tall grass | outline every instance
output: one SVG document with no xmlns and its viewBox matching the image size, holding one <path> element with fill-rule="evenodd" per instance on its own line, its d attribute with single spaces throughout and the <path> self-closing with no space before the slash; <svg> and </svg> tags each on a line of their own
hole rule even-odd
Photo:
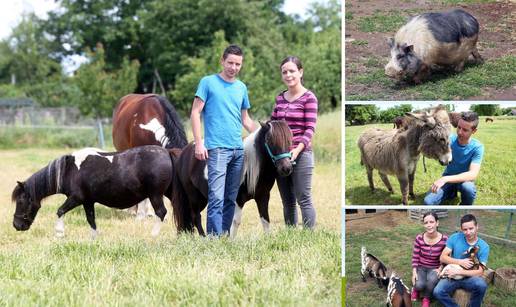
<svg viewBox="0 0 516 307">
<path fill-rule="evenodd" d="M 479 140 L 485 147 L 484 157 L 481 166 L 480 173 L 475 183 L 477 187 L 477 196 L 476 205 L 516 205 L 516 195 L 513 190 L 516 183 L 516 155 L 512 154 L 516 151 L 516 121 L 510 120 L 495 120 L 495 123 L 480 123 L 477 133 L 473 137 Z M 360 164 L 360 154 L 357 144 L 358 137 L 362 132 L 371 127 L 378 127 L 386 129 L 392 129 L 392 124 L 374 124 L 376 125 L 356 126 L 346 127 L 345 151 L 346 163 L 346 204 L 360 205 L 364 204 L 373 205 L 387 204 L 392 205 L 401 203 L 401 194 L 398 181 L 395 176 L 389 176 L 395 194 L 389 194 L 375 169 L 373 176 L 376 189 L 374 193 L 370 191 L 367 180 L 365 167 Z M 409 201 L 409 204 L 423 204 L 423 199 L 433 182 L 439 178 L 444 170 L 437 161 L 426 159 L 427 173 L 423 171 L 422 158 L 420 158 L 415 175 L 414 190 L 416 197 L 416 201 Z M 458 204 L 460 199 L 457 199 L 446 204 Z"/>
</svg>

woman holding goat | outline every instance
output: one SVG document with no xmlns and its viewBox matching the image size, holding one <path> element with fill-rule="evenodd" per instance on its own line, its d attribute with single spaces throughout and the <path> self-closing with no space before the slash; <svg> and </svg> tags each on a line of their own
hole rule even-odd
<svg viewBox="0 0 516 307">
<path fill-rule="evenodd" d="M 423 214 L 423 224 L 425 228 L 425 232 L 416 236 L 414 243 L 412 262 L 412 281 L 413 287 L 411 295 L 412 301 L 416 301 L 419 297 L 419 293 L 422 293 L 422 307 L 429 307 L 431 294 L 438 281 L 438 274 L 442 268 L 440 264 L 439 258 L 446 245 L 448 237 L 438 231 L 439 221 L 436 213 L 430 211 Z"/>
</svg>

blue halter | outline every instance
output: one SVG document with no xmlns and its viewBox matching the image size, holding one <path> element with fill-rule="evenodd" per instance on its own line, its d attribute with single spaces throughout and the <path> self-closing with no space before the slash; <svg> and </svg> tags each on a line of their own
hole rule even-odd
<svg viewBox="0 0 516 307">
<path fill-rule="evenodd" d="M 274 163 L 275 163 L 279 160 L 285 158 L 291 158 L 292 156 L 291 152 L 287 152 L 276 155 L 273 155 L 272 151 L 270 149 L 269 145 L 266 143 L 265 142 L 265 146 L 268 153 Z"/>
</svg>

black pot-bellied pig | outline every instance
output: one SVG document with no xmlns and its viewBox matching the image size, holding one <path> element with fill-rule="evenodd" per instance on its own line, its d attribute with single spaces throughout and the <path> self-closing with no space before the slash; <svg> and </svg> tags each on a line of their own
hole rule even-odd
<svg viewBox="0 0 516 307">
<path fill-rule="evenodd" d="M 414 17 L 397 32 L 394 38 L 389 39 L 391 59 L 385 67 L 385 74 L 389 77 L 398 80 L 408 79 L 413 81 L 417 84 L 421 83 L 428 75 L 431 69 L 439 67 L 451 67 L 458 72 L 462 71 L 465 63 L 471 53 L 478 64 L 483 61 L 475 45 L 478 39 L 479 27 L 478 21 L 470 14 L 460 9 L 456 9 L 448 12 L 438 13 L 426 13 Z"/>
</svg>

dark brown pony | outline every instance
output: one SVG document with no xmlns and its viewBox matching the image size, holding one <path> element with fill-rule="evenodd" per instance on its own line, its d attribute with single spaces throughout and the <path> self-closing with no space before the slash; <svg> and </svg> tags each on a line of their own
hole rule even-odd
<svg viewBox="0 0 516 307">
<path fill-rule="evenodd" d="M 165 97 L 160 96 L 153 94 L 130 94 L 121 98 L 116 107 L 113 113 L 113 122 L 112 137 L 114 146 L 117 151 L 123 151 L 134 147 L 146 145 L 157 145 L 166 148 L 182 148 L 187 145 L 187 140 L 183 126 L 175 109 Z M 149 206 L 139 204 L 138 217 L 142 219 Z"/>
<path fill-rule="evenodd" d="M 255 199 L 264 230 L 268 231 L 270 221 L 268 211 L 268 204 L 271 190 L 277 176 L 288 176 L 292 171 L 292 164 L 290 158 L 289 148 L 292 142 L 292 134 L 285 121 L 270 121 L 265 124 L 261 123 L 261 127 L 250 135 L 244 141 L 244 150 L 245 156 L 243 174 L 237 200 L 231 231 L 231 236 L 235 236 L 241 221 L 242 208 L 247 201 Z M 201 211 L 207 206 L 208 192 L 206 162 L 196 159 L 194 155 L 194 144 L 190 143 L 184 149 L 177 159 L 173 162 L 177 175 L 173 180 L 173 190 L 172 201 L 174 208 L 174 215 L 178 231 L 193 231 L 193 227 L 196 227 L 200 235 L 205 235 L 201 222 Z"/>
</svg>

